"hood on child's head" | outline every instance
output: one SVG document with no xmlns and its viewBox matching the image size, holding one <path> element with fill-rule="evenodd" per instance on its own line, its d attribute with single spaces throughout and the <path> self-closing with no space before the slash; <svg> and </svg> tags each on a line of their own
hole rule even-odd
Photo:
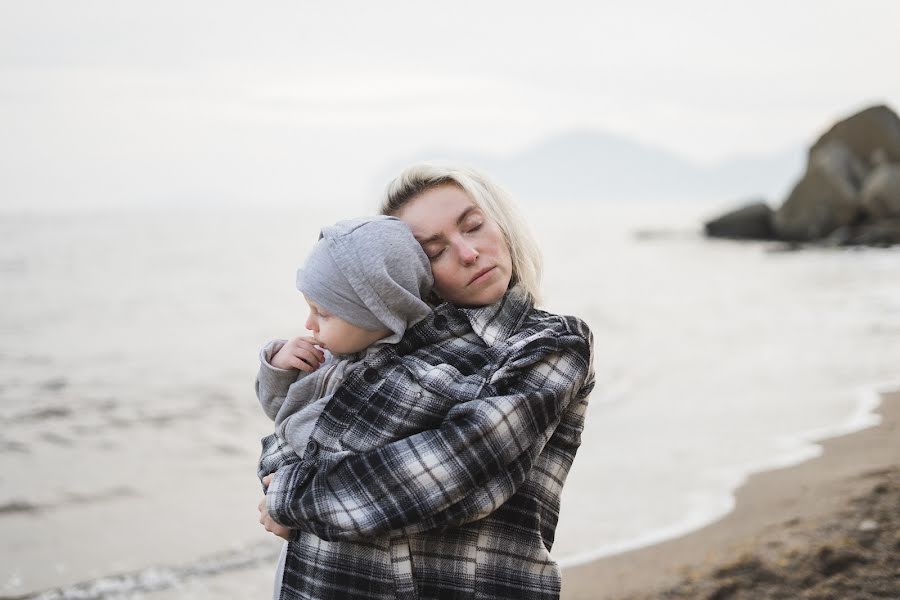
<svg viewBox="0 0 900 600">
<path fill-rule="evenodd" d="M 379 215 L 341 221 L 321 230 L 319 240 L 297 274 L 297 288 L 309 298 L 342 319 L 360 327 L 371 330 L 386 328 L 393 333 L 383 342 L 398 342 L 408 328 L 426 316 L 432 310 L 423 300 L 430 292 L 433 282 L 429 260 L 406 223 L 395 217 Z"/>
</svg>

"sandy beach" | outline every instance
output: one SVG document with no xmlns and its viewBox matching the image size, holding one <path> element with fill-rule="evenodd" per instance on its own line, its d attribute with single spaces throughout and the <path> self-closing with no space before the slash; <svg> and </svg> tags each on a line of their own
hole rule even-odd
<svg viewBox="0 0 900 600">
<path fill-rule="evenodd" d="M 753 474 L 736 493 L 736 508 L 720 520 L 690 534 L 655 545 L 612 556 L 564 570 L 564 600 L 634 600 L 652 598 L 762 599 L 767 598 L 900 598 L 900 472 L 900 391 L 882 394 L 881 424 L 858 432 L 822 441 L 823 453 L 818 457 L 791 467 Z"/>
</svg>

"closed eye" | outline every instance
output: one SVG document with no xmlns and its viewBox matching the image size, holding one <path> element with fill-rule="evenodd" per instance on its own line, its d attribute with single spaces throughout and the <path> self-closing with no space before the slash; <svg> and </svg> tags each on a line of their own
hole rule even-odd
<svg viewBox="0 0 900 600">
<path fill-rule="evenodd" d="M 480 212 L 474 211 L 469 214 L 463 223 L 461 228 L 464 233 L 469 233 L 474 232 L 480 229 L 484 223 L 484 219 Z"/>
</svg>

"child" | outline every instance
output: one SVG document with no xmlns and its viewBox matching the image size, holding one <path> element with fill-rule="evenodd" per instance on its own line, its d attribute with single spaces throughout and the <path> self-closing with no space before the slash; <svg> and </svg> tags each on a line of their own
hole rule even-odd
<svg viewBox="0 0 900 600">
<path fill-rule="evenodd" d="M 260 479 L 284 465 L 301 460 L 318 417 L 341 382 L 370 352 L 384 344 L 398 343 L 407 329 L 429 314 L 431 308 L 421 299 L 429 294 L 433 283 L 429 260 L 405 223 L 394 217 L 376 216 L 343 221 L 322 230 L 319 240 L 297 275 L 297 288 L 304 296 L 310 308 L 306 326 L 313 336 L 270 342 L 260 353 L 261 366 L 256 383 L 257 396 L 266 414 L 275 421 L 275 433 L 264 438 L 259 470 Z M 284 381 L 283 370 L 296 370 L 296 381 L 285 391 L 279 388 L 278 381 Z"/>
</svg>

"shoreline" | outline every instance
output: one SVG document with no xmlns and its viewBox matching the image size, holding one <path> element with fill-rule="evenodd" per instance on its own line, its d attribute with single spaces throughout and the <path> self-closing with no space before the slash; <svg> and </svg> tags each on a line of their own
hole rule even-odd
<svg viewBox="0 0 900 600">
<path fill-rule="evenodd" d="M 750 551 L 772 557 L 779 552 L 809 549 L 813 529 L 831 521 L 849 502 L 871 490 L 885 470 L 900 468 L 900 389 L 894 383 L 892 392 L 880 386 L 871 386 L 853 419 L 836 430 L 851 432 L 824 438 L 822 431 L 803 435 L 821 448 L 815 457 L 751 473 L 734 492 L 733 508 L 715 520 L 661 540 L 574 564 L 562 563 L 563 581 L 562 600 L 615 600 L 656 598 L 687 580 L 696 581 L 717 566 L 739 561 Z M 240 551 L 201 559 L 179 567 L 154 567 L 10 597 L 0 593 L 0 598 L 103 598 L 111 590 L 138 595 L 149 600 L 175 600 L 187 594 L 198 598 L 238 593 L 250 598 L 271 586 L 272 562 L 280 547 L 273 543 L 263 543 Z"/>
<path fill-rule="evenodd" d="M 754 472 L 734 491 L 734 509 L 713 522 L 679 536 L 563 568 L 563 600 L 620 600 L 631 597 L 654 597 L 688 579 L 695 579 L 716 566 L 733 562 L 752 550 L 772 559 L 786 552 L 801 552 L 808 547 L 814 531 L 830 522 L 856 498 L 868 493 L 878 480 L 900 464 L 900 390 L 894 384 L 890 391 L 876 388 L 880 402 L 875 410 L 871 410 L 874 401 L 869 400 L 869 422 L 877 424 L 828 437 L 812 434 L 808 437 L 822 448 L 817 456 L 784 466 Z M 854 422 L 860 423 L 860 412 Z"/>
<path fill-rule="evenodd" d="M 735 509 L 735 495 L 751 476 L 770 471 L 797 466 L 822 455 L 824 441 L 859 432 L 880 425 L 881 419 L 878 409 L 882 403 L 882 397 L 895 391 L 900 392 L 900 381 L 892 380 L 880 383 L 861 386 L 858 391 L 859 400 L 852 416 L 846 421 L 838 425 L 811 430 L 788 436 L 785 446 L 800 447 L 792 453 L 783 455 L 777 458 L 759 461 L 740 470 L 740 475 L 735 475 L 728 496 L 727 507 L 710 514 L 705 514 L 682 520 L 667 527 L 646 532 L 639 537 L 621 543 L 609 545 L 556 560 L 564 571 L 623 553 L 639 550 L 689 535 L 723 519 Z"/>
</svg>

